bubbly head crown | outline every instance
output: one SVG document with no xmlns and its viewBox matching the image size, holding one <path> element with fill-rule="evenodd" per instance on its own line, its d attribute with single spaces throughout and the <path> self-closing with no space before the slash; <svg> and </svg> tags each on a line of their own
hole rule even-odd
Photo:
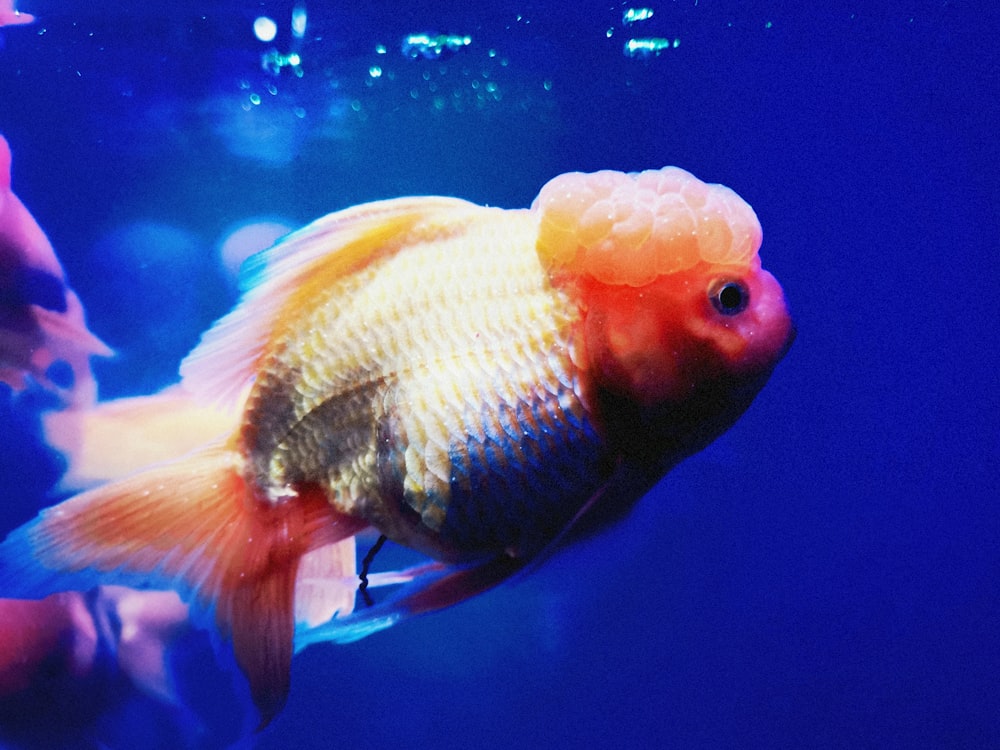
<svg viewBox="0 0 1000 750">
<path fill-rule="evenodd" d="M 745 265 L 757 254 L 763 236 L 758 219 L 750 206 L 729 188 L 716 184 L 706 184 L 681 168 L 667 167 L 659 170 L 628 174 L 612 171 L 563 174 L 546 183 L 531 208 L 539 214 L 540 226 L 536 249 L 547 271 L 588 275 L 606 284 L 642 286 L 662 275 L 678 272 L 704 261 L 712 264 Z"/>
</svg>

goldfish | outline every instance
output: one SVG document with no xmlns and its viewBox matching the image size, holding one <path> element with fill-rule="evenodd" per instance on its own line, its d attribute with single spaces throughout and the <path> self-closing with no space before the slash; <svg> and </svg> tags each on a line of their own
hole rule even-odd
<svg viewBox="0 0 1000 750">
<path fill-rule="evenodd" d="M 218 409 L 228 433 L 195 448 L 190 437 L 181 455 L 83 492 L 43 512 L 0 544 L 0 594 L 41 596 L 79 582 L 174 588 L 208 614 L 229 638 L 264 724 L 279 711 L 287 696 L 292 652 L 318 640 L 349 641 L 416 614 L 438 610 L 477 594 L 542 560 L 584 527 L 599 527 L 621 517 L 677 463 L 710 443 L 746 410 L 790 345 L 794 330 L 781 286 L 760 262 L 761 227 L 751 207 L 731 190 L 669 167 L 637 173 L 566 173 L 547 182 L 529 209 L 488 208 L 450 197 L 397 198 L 348 208 L 317 220 L 245 263 L 243 299 L 210 329 L 180 366 L 179 409 Z M 385 540 L 425 555 L 430 563 L 368 576 L 368 562 Z M 401 583 L 397 594 L 369 608 L 356 605 L 358 590 Z M 359 574 L 357 539 L 371 546 Z M 128 422 L 128 408 L 116 411 L 117 425 Z"/>
<path fill-rule="evenodd" d="M 64 272 L 46 235 L 23 203 L 11 190 L 11 152 L 7 141 L 0 135 L 0 380 L 19 390 L 26 386 L 26 376 L 57 392 L 73 405 L 89 405 L 96 397 L 96 388 L 90 367 L 90 356 L 111 356 L 112 350 L 86 327 L 84 310 L 79 298 L 68 286 Z M 57 361 L 66 362 L 72 373 L 72 383 L 57 382 L 50 376 L 49 367 Z"/>
</svg>

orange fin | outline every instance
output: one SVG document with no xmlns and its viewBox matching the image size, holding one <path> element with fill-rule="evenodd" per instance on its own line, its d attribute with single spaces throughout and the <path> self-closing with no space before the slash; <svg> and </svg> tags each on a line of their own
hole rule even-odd
<svg viewBox="0 0 1000 750">
<path fill-rule="evenodd" d="M 399 251 L 401 243 L 391 241 L 408 233 L 422 222 L 431 226 L 453 223 L 472 212 L 485 210 L 461 199 L 436 197 L 396 198 L 365 204 L 328 215 L 291 234 L 276 246 L 248 259 L 240 276 L 244 295 L 239 305 L 204 334 L 200 343 L 182 363 L 180 369 L 184 386 L 197 396 L 208 401 L 231 402 L 254 375 L 257 363 L 286 307 L 298 305 L 300 300 L 311 298 L 315 291 L 383 256 Z"/>
<path fill-rule="evenodd" d="M 265 725 L 283 705 L 287 693 L 293 644 L 295 582 L 300 559 L 307 551 L 335 543 L 356 533 L 364 523 L 335 513 L 320 492 L 304 492 L 280 504 L 258 500 L 244 481 L 239 454 L 222 445 L 86 492 L 43 512 L 37 519 L 11 534 L 0 548 L 0 591 L 3 595 L 41 596 L 51 591 L 77 589 L 100 583 L 116 583 L 136 587 L 171 588 L 194 593 L 202 607 L 214 608 L 215 620 L 223 635 L 232 635 L 235 658 L 249 680 L 251 693 Z"/>
<path fill-rule="evenodd" d="M 61 481 L 61 488 L 80 489 L 123 477 L 152 465 L 176 458 L 234 431 L 239 418 L 238 411 L 224 411 L 197 402 L 180 386 L 172 386 L 155 395 L 120 399 L 101 403 L 89 408 L 79 408 L 48 412 L 41 417 L 47 443 L 64 454 L 68 462 L 68 469 Z"/>
</svg>

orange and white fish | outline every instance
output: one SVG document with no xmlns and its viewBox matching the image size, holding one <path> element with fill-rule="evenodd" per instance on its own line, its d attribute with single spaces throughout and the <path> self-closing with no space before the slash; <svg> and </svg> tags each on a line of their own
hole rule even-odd
<svg viewBox="0 0 1000 750">
<path fill-rule="evenodd" d="M 446 607 L 496 584 L 552 548 L 581 519 L 588 527 L 621 515 L 678 462 L 722 433 L 746 409 L 790 344 L 793 329 L 781 288 L 758 259 L 762 231 L 753 210 L 729 188 L 706 184 L 677 167 L 639 173 L 569 173 L 549 181 L 528 210 L 501 210 L 443 197 L 404 198 L 362 205 L 319 219 L 253 260 L 246 272 L 253 281 L 240 304 L 210 330 L 181 366 L 183 394 L 236 415 L 231 435 L 178 458 L 70 498 L 12 534 L 0 548 L 0 596 L 37 595 L 96 582 L 177 587 L 213 610 L 218 627 L 232 636 L 234 651 L 265 721 L 281 707 L 288 689 L 292 648 L 320 639 L 351 640 L 412 614 Z M 395 599 L 353 613 L 357 588 L 355 536 L 366 529 L 435 559 L 428 565 L 381 576 L 374 584 L 410 582 Z"/>
<path fill-rule="evenodd" d="M 17 389 L 25 388 L 25 376 L 29 375 L 45 386 L 60 393 L 74 405 L 87 405 L 94 401 L 96 392 L 89 361 L 92 355 L 110 356 L 112 351 L 86 328 L 82 304 L 76 294 L 68 288 L 63 270 L 46 235 L 21 201 L 11 190 L 11 153 L 7 141 L 0 135 L 0 380 Z M 71 388 L 58 384 L 51 379 L 48 370 L 53 363 L 60 360 L 68 364 L 74 376 Z"/>
</svg>

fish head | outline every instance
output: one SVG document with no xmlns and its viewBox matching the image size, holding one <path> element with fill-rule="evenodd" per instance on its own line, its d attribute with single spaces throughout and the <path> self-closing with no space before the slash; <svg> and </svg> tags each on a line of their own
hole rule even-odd
<svg viewBox="0 0 1000 750">
<path fill-rule="evenodd" d="M 778 281 L 762 268 L 758 252 L 763 234 L 753 209 L 728 187 L 704 183 L 680 168 L 671 167 L 631 175 L 617 172 L 573 173 L 555 178 L 544 187 L 533 207 L 539 219 L 537 252 L 553 283 L 569 289 L 580 305 L 581 316 L 574 342 L 574 360 L 585 376 L 597 419 L 626 452 L 675 461 L 704 446 L 722 432 L 746 409 L 792 341 L 794 328 Z"/>
</svg>

